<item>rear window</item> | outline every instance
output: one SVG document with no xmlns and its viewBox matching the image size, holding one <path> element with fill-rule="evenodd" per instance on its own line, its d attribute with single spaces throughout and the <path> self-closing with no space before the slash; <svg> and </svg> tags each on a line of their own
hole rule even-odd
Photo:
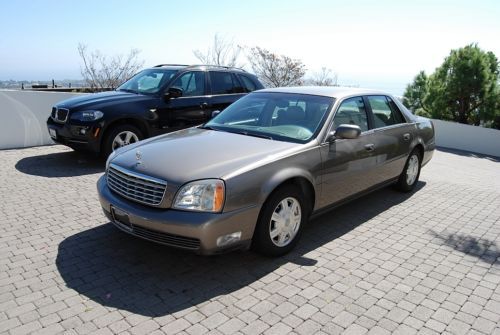
<svg viewBox="0 0 500 335">
<path fill-rule="evenodd" d="M 212 90 L 212 94 L 216 95 L 219 94 L 225 94 L 242 93 L 243 89 L 237 80 L 232 73 L 228 72 L 210 72 L 210 78 Z"/>
</svg>

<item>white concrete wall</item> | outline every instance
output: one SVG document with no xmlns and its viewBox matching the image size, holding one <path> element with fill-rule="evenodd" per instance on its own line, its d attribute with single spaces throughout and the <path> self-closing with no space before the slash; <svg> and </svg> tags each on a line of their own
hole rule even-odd
<svg viewBox="0 0 500 335">
<path fill-rule="evenodd" d="M 52 144 L 53 142 L 48 134 L 46 126 L 46 121 L 50 114 L 52 106 L 58 102 L 73 97 L 79 93 L 51 92 L 21 91 L 9 90 L 0 90 L 0 149 L 7 149 Z"/>
<path fill-rule="evenodd" d="M 451 122 L 439 120 L 432 120 L 435 127 L 435 137 L 436 145 L 442 147 L 469 151 L 481 154 L 500 157 L 500 130 L 467 125 Z"/>
</svg>

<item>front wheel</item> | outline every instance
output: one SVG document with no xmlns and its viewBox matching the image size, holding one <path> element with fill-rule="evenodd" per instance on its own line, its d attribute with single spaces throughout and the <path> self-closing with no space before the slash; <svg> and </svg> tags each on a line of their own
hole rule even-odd
<svg viewBox="0 0 500 335">
<path fill-rule="evenodd" d="M 107 157 L 115 150 L 119 148 L 139 141 L 143 138 L 143 134 L 139 129 L 134 126 L 130 125 L 120 125 L 110 130 L 105 139 L 104 139 L 102 151 L 103 155 Z"/>
<path fill-rule="evenodd" d="M 291 185 L 287 185 L 274 192 L 269 198 L 264 205 L 258 220 L 252 243 L 252 247 L 259 253 L 269 256 L 279 256 L 287 253 L 294 248 L 300 237 L 304 225 L 307 220 L 309 212 L 303 195 L 297 188 Z"/>
<path fill-rule="evenodd" d="M 405 192 L 409 192 L 413 190 L 417 183 L 419 178 L 421 167 L 421 158 L 418 150 L 413 150 L 408 158 L 402 173 L 399 177 L 396 187 L 399 190 Z"/>
</svg>

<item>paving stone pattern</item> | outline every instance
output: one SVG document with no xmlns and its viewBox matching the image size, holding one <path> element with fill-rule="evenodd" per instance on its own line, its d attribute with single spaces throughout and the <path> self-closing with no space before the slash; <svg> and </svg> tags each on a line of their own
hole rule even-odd
<svg viewBox="0 0 500 335">
<path fill-rule="evenodd" d="M 440 151 L 423 171 L 416 192 L 403 195 L 389 188 L 380 190 L 315 219 L 307 226 L 297 249 L 285 257 L 273 259 L 262 257 L 251 252 L 239 252 L 212 257 L 202 257 L 137 239 L 116 230 L 103 216 L 97 199 L 95 182 L 103 172 L 103 163 L 60 146 L 0 151 L 0 334 L 116 334 L 390 334 L 500 334 L 500 163 L 496 160 Z"/>
</svg>

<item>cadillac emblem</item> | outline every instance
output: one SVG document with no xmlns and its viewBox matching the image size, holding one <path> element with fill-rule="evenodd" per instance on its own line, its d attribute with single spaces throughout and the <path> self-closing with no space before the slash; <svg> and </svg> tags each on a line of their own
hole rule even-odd
<svg viewBox="0 0 500 335">
<path fill-rule="evenodd" d="M 142 164 L 142 160 L 141 162 L 142 157 L 142 153 L 140 151 L 136 151 L 136 155 L 135 155 L 137 160 L 136 164 L 138 165 Z"/>
</svg>

